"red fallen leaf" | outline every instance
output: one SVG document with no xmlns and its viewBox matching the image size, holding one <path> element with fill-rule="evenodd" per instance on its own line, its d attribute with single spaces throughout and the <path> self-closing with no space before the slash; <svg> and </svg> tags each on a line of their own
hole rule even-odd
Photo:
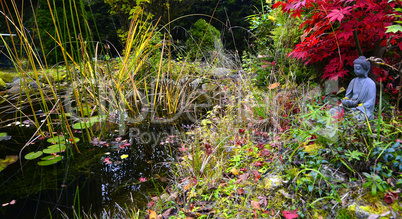
<svg viewBox="0 0 402 219">
<path fill-rule="evenodd" d="M 399 196 L 397 192 L 395 192 L 389 191 L 391 192 L 387 192 L 384 196 L 384 201 L 389 204 L 393 204 L 396 199 L 398 199 Z"/>
<path fill-rule="evenodd" d="M 252 208 L 258 210 L 260 210 L 260 203 L 257 201 L 253 201 L 252 199 L 251 204 Z"/>
<path fill-rule="evenodd" d="M 264 144 L 260 142 L 261 143 L 258 143 L 256 147 L 260 149 L 260 150 L 264 149 Z"/>
<path fill-rule="evenodd" d="M 104 163 L 108 164 L 112 164 L 112 161 L 111 163 L 110 158 L 105 158 L 104 161 Z"/>
<path fill-rule="evenodd" d="M 244 195 L 244 189 L 242 188 L 237 190 L 238 194 L 242 195 L 243 193 Z"/>
<path fill-rule="evenodd" d="M 147 179 L 144 177 L 140 177 L 139 180 L 141 182 L 145 182 Z"/>
<path fill-rule="evenodd" d="M 185 147 L 183 146 L 179 148 L 179 151 L 184 152 L 188 150 L 189 149 Z"/>
<path fill-rule="evenodd" d="M 261 153 L 262 156 L 270 156 L 271 154 L 271 152 L 267 149 L 263 149 L 263 151 Z"/>
<path fill-rule="evenodd" d="M 255 162 L 251 164 L 252 166 L 261 167 L 263 166 L 263 163 L 260 161 L 256 161 L 258 162 Z"/>
<path fill-rule="evenodd" d="M 342 118 L 343 118 L 344 114 L 344 110 L 343 107 L 341 112 L 337 112 L 336 115 L 335 114 L 332 118 L 339 120 Z"/>
<path fill-rule="evenodd" d="M 240 171 L 245 172 L 248 170 L 245 168 L 240 168 Z"/>
<path fill-rule="evenodd" d="M 261 176 L 257 170 L 255 170 L 253 174 L 254 174 L 254 178 L 257 179 L 259 179 Z"/>
<path fill-rule="evenodd" d="M 239 134 L 244 134 L 245 130 L 246 129 L 240 129 L 238 130 Z"/>
<path fill-rule="evenodd" d="M 151 201 L 147 203 L 148 208 L 152 207 L 153 206 L 155 202 L 153 201 Z"/>
<path fill-rule="evenodd" d="M 298 214 L 295 212 L 299 211 L 297 209 L 293 211 L 282 211 L 283 216 L 287 219 L 293 219 L 298 217 Z"/>
</svg>

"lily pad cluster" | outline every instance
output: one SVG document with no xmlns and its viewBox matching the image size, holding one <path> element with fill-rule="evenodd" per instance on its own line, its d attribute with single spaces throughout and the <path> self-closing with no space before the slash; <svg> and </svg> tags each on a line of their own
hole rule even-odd
<svg viewBox="0 0 402 219">
<path fill-rule="evenodd" d="M 79 138 L 68 139 L 64 136 L 55 136 L 52 138 L 50 138 L 46 141 L 52 144 L 46 148 L 41 151 L 31 152 L 25 155 L 25 159 L 29 160 L 33 160 L 38 158 L 42 156 L 44 154 L 48 154 L 50 155 L 41 158 L 41 161 L 38 161 L 37 165 L 42 166 L 46 166 L 55 164 L 62 160 L 64 158 L 59 153 L 63 152 L 67 149 L 66 143 L 68 143 L 75 142 L 75 143 L 79 142 Z"/>
</svg>

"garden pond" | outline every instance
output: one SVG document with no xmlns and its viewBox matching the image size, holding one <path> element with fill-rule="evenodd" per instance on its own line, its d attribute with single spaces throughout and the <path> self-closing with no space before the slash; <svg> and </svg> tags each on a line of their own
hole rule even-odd
<svg viewBox="0 0 402 219">
<path fill-rule="evenodd" d="M 8 158 L 9 162 L 0 168 L 0 218 L 61 218 L 62 212 L 70 217 L 74 214 L 79 215 L 84 213 L 100 215 L 105 214 L 112 214 L 122 208 L 144 209 L 149 201 L 150 195 L 157 195 L 167 184 L 167 178 L 169 174 L 169 163 L 175 156 L 175 147 L 179 128 L 173 125 L 165 126 L 144 123 L 137 127 L 128 125 L 124 135 L 119 134 L 119 126 L 115 124 L 108 125 L 108 131 L 101 138 L 93 137 L 89 140 L 85 130 L 74 129 L 74 135 L 80 154 L 74 145 L 70 143 L 72 139 L 63 139 L 57 136 L 61 133 L 54 133 L 55 138 L 38 136 L 31 144 L 24 146 L 36 132 L 36 128 L 24 120 L 14 121 L 7 124 L 3 123 L 0 130 L 5 135 L 0 138 L 0 160 Z M 15 112 L 1 113 L 3 122 L 9 118 L 15 116 Z M 63 144 L 55 144 L 59 139 L 65 140 Z"/>
</svg>

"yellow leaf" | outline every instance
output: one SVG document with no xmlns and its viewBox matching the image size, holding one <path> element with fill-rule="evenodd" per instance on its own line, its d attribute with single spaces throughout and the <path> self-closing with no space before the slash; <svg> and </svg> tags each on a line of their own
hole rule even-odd
<svg viewBox="0 0 402 219">
<path fill-rule="evenodd" d="M 280 85 L 280 83 L 275 83 L 270 85 L 269 84 L 268 89 L 272 90 L 270 89 L 274 89 Z"/>
<path fill-rule="evenodd" d="M 155 211 L 148 209 L 149 217 L 149 219 L 156 219 L 157 217 L 157 215 Z"/>
<path fill-rule="evenodd" d="M 341 93 L 345 91 L 345 88 L 343 87 L 341 87 L 337 93 L 337 94 Z"/>
<path fill-rule="evenodd" d="M 127 154 L 123 154 L 122 156 L 121 154 L 121 159 L 124 159 L 128 157 L 128 155 Z"/>
<path fill-rule="evenodd" d="M 231 171 L 232 174 L 234 175 L 238 175 L 239 173 L 237 169 L 236 168 L 232 168 Z"/>
</svg>

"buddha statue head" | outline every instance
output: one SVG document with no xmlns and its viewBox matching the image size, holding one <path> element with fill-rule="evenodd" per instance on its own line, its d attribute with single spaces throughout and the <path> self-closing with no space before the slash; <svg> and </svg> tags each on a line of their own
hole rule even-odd
<svg viewBox="0 0 402 219">
<path fill-rule="evenodd" d="M 355 59 L 353 63 L 354 63 L 354 70 L 355 74 L 359 77 L 363 77 L 367 78 L 368 76 L 368 74 L 371 68 L 371 64 L 369 60 L 368 62 L 366 58 L 367 57 L 361 56 L 356 59 Z"/>
</svg>

